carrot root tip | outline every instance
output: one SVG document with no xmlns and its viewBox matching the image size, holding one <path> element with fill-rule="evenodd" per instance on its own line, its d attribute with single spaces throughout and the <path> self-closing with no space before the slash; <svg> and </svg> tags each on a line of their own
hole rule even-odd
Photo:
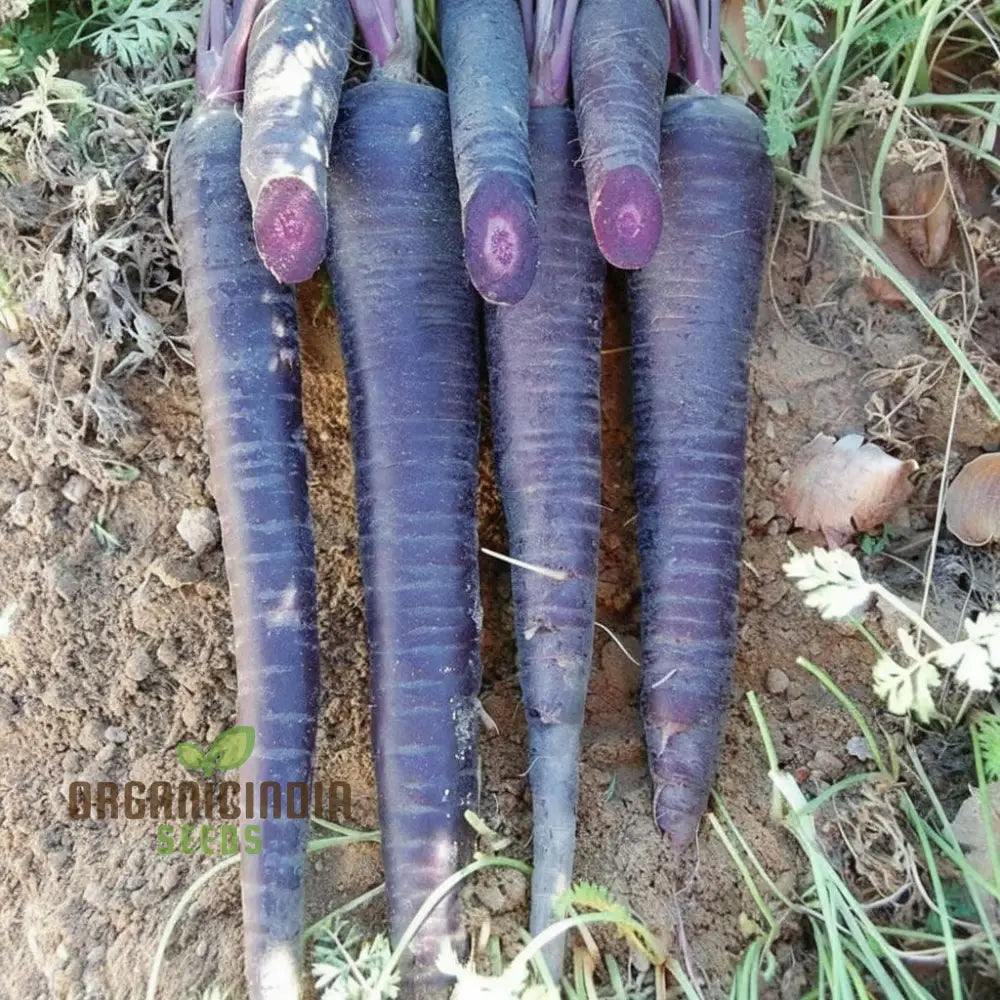
<svg viewBox="0 0 1000 1000">
<path fill-rule="evenodd" d="M 285 177 L 269 181 L 261 190 L 254 214 L 254 235 L 262 261 L 280 282 L 294 284 L 308 280 L 322 263 L 326 249 L 326 215 L 325 208 L 314 190 L 298 178 Z"/>
<path fill-rule="evenodd" d="M 505 173 L 492 173 L 479 184 L 468 204 L 465 223 L 467 268 L 473 284 L 483 298 L 496 304 L 513 304 L 522 300 L 533 284 L 538 264 L 539 243 L 536 220 L 530 204 L 520 187 Z"/>
<path fill-rule="evenodd" d="M 674 801 L 677 797 L 677 790 L 666 784 L 655 786 L 653 805 L 655 821 L 658 827 L 663 833 L 672 847 L 678 851 L 682 850 L 693 842 L 698 830 L 705 806 L 696 810 L 690 809 L 690 804 L 682 805 Z"/>
<path fill-rule="evenodd" d="M 640 167 L 629 165 L 611 170 L 606 176 L 595 200 L 593 219 L 594 232 L 599 246 L 606 259 L 614 266 L 624 269 L 637 269 L 648 265 L 659 243 L 662 227 L 662 209 L 658 185 Z"/>
</svg>

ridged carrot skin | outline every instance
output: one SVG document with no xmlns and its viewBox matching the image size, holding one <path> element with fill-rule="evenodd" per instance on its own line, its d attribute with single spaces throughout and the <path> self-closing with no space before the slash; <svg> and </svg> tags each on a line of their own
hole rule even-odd
<svg viewBox="0 0 1000 1000">
<path fill-rule="evenodd" d="M 262 260 L 281 282 L 296 283 L 309 279 L 323 261 L 326 249 L 327 205 L 326 163 L 351 48 L 354 24 L 348 0 L 268 0 L 255 19 L 248 49 L 244 100 L 241 172 L 253 209 L 254 234 Z"/>
<path fill-rule="evenodd" d="M 448 78 L 453 150 L 461 204 L 467 266 L 474 286 L 488 302 L 511 304 L 522 300 L 534 280 L 538 259 L 538 233 L 528 140 L 528 67 L 520 16 L 514 0 L 439 0 L 438 9 L 443 58 Z"/>
<path fill-rule="evenodd" d="M 610 263 L 627 270 L 646 266 L 660 240 L 662 227 L 659 163 L 659 122 L 665 93 L 670 46 L 667 22 L 659 0 L 582 0 L 573 31 L 572 48 L 572 73 L 575 102 L 593 226 L 600 249 Z"/>
<path fill-rule="evenodd" d="M 243 782 L 311 782 L 318 700 L 318 644 L 316 618 L 316 568 L 307 486 L 307 458 L 301 406 L 299 350 L 294 293 L 277 282 L 260 261 L 254 245 L 249 203 L 239 175 L 240 121 L 233 106 L 207 103 L 175 135 L 170 165 L 174 226 L 180 251 L 188 319 L 211 471 L 211 489 L 217 505 L 231 599 L 238 692 L 237 720 L 256 729 L 254 753 L 239 773 Z M 293 1000 L 298 997 L 305 852 L 309 820 L 293 819 L 242 820 L 259 826 L 263 848 L 257 855 L 243 854 L 241 867 L 247 972 L 252 1000 Z"/>
<path fill-rule="evenodd" d="M 478 449 L 478 377 L 477 304 L 462 261 L 462 237 L 445 93 L 424 86 L 382 78 L 345 92 L 331 154 L 329 267 L 339 319 L 348 390 L 371 672 L 374 747 L 383 854 L 392 938 L 397 941 L 426 896 L 458 868 L 471 847 L 463 813 L 478 796 L 476 740 L 481 616 L 475 499 Z M 441 944 L 459 932 L 458 900 L 454 894 L 436 909 L 414 942 L 413 992 L 419 996 L 445 996 L 445 983 L 433 965 Z"/>
<path fill-rule="evenodd" d="M 600 438 L 600 347 L 605 265 L 591 230 L 573 111 L 556 106 L 530 109 L 530 139 L 539 211 L 540 259 L 535 283 L 520 304 L 487 308 L 486 331 L 494 447 L 512 557 L 567 575 L 562 581 L 514 566 L 511 573 L 521 683 L 528 723 L 531 783 L 534 815 L 531 932 L 536 935 L 552 922 L 554 901 L 571 883 L 574 856 L 580 739 L 593 644 L 601 479 Z M 545 956 L 557 980 L 562 971 L 565 942 L 561 937 L 546 948 Z"/>
<path fill-rule="evenodd" d="M 754 331 L 772 206 L 773 174 L 760 121 L 745 105 L 731 97 L 685 95 L 668 99 L 663 109 L 661 158 L 664 235 L 650 265 L 630 276 L 638 544 L 642 587 L 642 707 L 656 821 L 678 847 L 691 842 L 708 801 L 727 710 L 736 640 L 744 457 L 748 399 L 747 370 L 750 343 Z"/>
</svg>

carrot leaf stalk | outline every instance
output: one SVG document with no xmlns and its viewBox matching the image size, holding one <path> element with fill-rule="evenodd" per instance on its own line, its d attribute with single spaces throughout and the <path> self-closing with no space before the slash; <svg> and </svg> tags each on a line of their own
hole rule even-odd
<svg viewBox="0 0 1000 1000">
<path fill-rule="evenodd" d="M 720 0 L 669 0 L 675 49 L 679 57 L 680 69 L 691 86 L 699 88 L 708 94 L 719 94 L 721 90 L 721 61 Z"/>
<path fill-rule="evenodd" d="M 444 63 L 448 78 L 452 139 L 462 212 L 466 264 L 473 284 L 487 302 L 511 304 L 523 299 L 534 279 L 539 255 L 535 201 L 528 147 L 528 68 L 516 6 L 509 0 L 438 0 L 438 11 Z"/>
<path fill-rule="evenodd" d="M 642 588 L 642 711 L 657 823 L 677 847 L 692 841 L 712 788 L 726 714 L 736 645 L 744 457 L 748 398 L 748 355 L 755 324 L 772 205 L 773 171 L 761 122 L 739 99 L 719 94 L 719 29 L 717 0 L 702 5 L 696 15 L 678 0 L 673 21 L 676 49 L 692 83 L 687 93 L 666 100 L 660 125 L 664 236 L 647 266 L 629 276 L 639 551 Z"/>
<path fill-rule="evenodd" d="M 415 82 L 417 78 L 418 38 L 414 0 L 350 0 L 354 15 L 371 58 L 373 79 L 384 76 L 394 79 Z"/>
<path fill-rule="evenodd" d="M 669 58 L 669 35 L 665 13 L 659 0 L 582 0 L 572 39 L 572 65 L 574 94 L 592 222 L 598 244 L 607 260 L 618 268 L 633 269 L 647 265 L 660 239 L 662 227 L 659 161 L 659 120 L 666 87 Z"/>
<path fill-rule="evenodd" d="M 307 462 L 301 404 L 299 348 L 293 290 L 278 283 L 259 260 L 254 245 L 249 202 L 239 175 L 241 128 L 238 110 L 246 48 L 256 4 L 246 0 L 236 13 L 220 0 L 210 0 L 204 7 L 196 59 L 199 106 L 175 134 L 170 156 L 173 225 L 179 247 L 190 338 L 199 389 L 213 495 L 218 509 L 232 610 L 239 723 L 256 733 L 252 757 L 240 767 L 240 778 L 259 790 L 263 782 L 310 785 L 316 727 L 319 667 L 316 616 L 316 570 L 307 485 Z M 300 996 L 301 935 L 307 819 L 273 817 L 242 819 L 246 846 L 259 837 L 260 850 L 240 857 L 246 966 L 251 1000 L 294 1000 Z"/>
<path fill-rule="evenodd" d="M 521 563 L 512 569 L 512 587 L 521 685 L 527 717 L 533 814 L 532 934 L 539 934 L 554 921 L 553 903 L 572 885 L 581 732 L 593 644 L 600 503 L 600 344 L 605 266 L 591 229 L 583 172 L 578 161 L 575 116 L 565 104 L 568 85 L 567 47 L 574 5 L 564 4 L 559 11 L 542 1 L 526 22 L 525 40 L 532 45 L 532 90 L 536 103 L 530 110 L 529 139 L 537 193 L 540 245 L 538 271 L 532 288 L 518 304 L 486 308 L 486 337 L 495 456 L 512 557 Z M 560 935 L 545 946 L 544 957 L 557 981 L 562 971 L 566 937 Z M 547 575 L 533 570 L 533 566 L 555 571 Z"/>
<path fill-rule="evenodd" d="M 566 103 L 569 93 L 571 40 L 580 0 L 535 0 L 534 4 L 522 2 L 522 16 L 526 43 L 530 59 L 531 103 L 533 107 L 559 106 Z"/>
</svg>

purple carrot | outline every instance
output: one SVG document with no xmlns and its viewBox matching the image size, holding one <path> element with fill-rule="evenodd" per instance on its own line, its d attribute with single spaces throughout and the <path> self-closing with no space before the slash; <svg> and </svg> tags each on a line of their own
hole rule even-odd
<svg viewBox="0 0 1000 1000">
<path fill-rule="evenodd" d="M 374 748 L 384 863 L 392 939 L 397 942 L 427 896 L 471 855 L 464 809 L 476 806 L 480 611 L 475 497 L 478 465 L 478 382 L 477 303 L 463 264 L 461 225 L 445 93 L 415 82 L 415 45 L 412 60 L 390 50 L 375 79 L 345 93 L 329 162 L 330 237 L 328 257 L 348 385 L 371 674 Z M 411 946 L 416 963 L 409 973 L 409 996 L 446 996 L 446 981 L 433 965 L 443 943 L 458 944 L 460 926 L 457 894 L 438 906 Z M 413 31 L 402 2 L 397 37 L 404 46 Z"/>
<path fill-rule="evenodd" d="M 327 209 L 326 163 L 352 41 L 353 21 L 348 0 L 267 0 L 254 21 L 247 60 L 243 121 L 241 172 L 253 210 L 253 229 L 260 257 L 280 282 L 297 283 L 309 279 L 322 262 L 326 248 Z"/>
<path fill-rule="evenodd" d="M 693 839 L 712 787 L 727 709 L 736 641 L 749 345 L 754 331 L 772 204 L 773 174 L 761 121 L 740 101 L 719 94 L 719 59 L 711 39 L 697 36 L 707 26 L 718 42 L 718 7 L 715 1 L 702 17 L 673 19 L 686 69 L 700 84 L 666 101 L 661 123 L 664 236 L 648 266 L 630 276 L 638 541 L 642 586 L 642 708 L 657 823 L 678 847 Z"/>
<path fill-rule="evenodd" d="M 511 572 L 521 683 L 528 723 L 533 819 L 532 934 L 538 934 L 553 921 L 553 903 L 571 884 L 574 856 L 581 728 L 592 653 L 596 596 L 597 547 L 600 524 L 600 346 L 605 266 L 590 225 L 583 172 L 579 165 L 575 117 L 566 106 L 566 73 L 546 60 L 568 60 L 557 32 L 568 38 L 573 20 L 538 26 L 533 82 L 543 73 L 550 86 L 535 86 L 536 96 L 551 103 L 530 109 L 530 144 L 538 203 L 540 249 L 538 273 L 530 291 L 520 304 L 487 308 L 486 329 L 494 447 L 512 557 L 556 573 L 559 579 L 517 566 Z M 557 981 L 562 971 L 566 939 L 558 938 L 545 949 L 545 957 Z"/>
<path fill-rule="evenodd" d="M 240 774 L 243 782 L 311 782 L 318 698 L 318 647 L 316 617 L 316 569 L 308 498 L 306 450 L 300 399 L 299 351 L 294 293 L 274 279 L 258 258 L 253 240 L 249 202 L 239 176 L 240 122 L 236 105 L 247 26 L 239 20 L 231 33 L 222 0 L 209 0 L 204 10 L 198 52 L 199 106 L 174 137 L 170 165 L 174 226 L 180 251 L 190 337 L 199 387 L 213 493 L 219 513 L 232 608 L 238 691 L 238 721 L 255 729 L 255 750 Z M 262 851 L 241 857 L 246 966 L 252 1000 L 293 1000 L 300 996 L 300 941 L 303 900 L 302 888 L 308 819 L 243 820 L 259 826 Z M 250 5 L 243 6 L 241 17 L 253 17 Z"/>
<path fill-rule="evenodd" d="M 572 65 L 574 96 L 592 221 L 598 244 L 607 260 L 618 268 L 633 269 L 646 266 L 659 242 L 662 228 L 659 161 L 660 117 L 666 85 L 669 56 L 669 31 L 660 0 L 582 0 L 572 40 Z"/>
<path fill-rule="evenodd" d="M 453 150 L 462 210 L 466 262 L 473 285 L 488 302 L 511 304 L 522 300 L 534 280 L 538 258 L 538 237 L 528 141 L 528 69 L 518 12 L 513 0 L 437 0 L 444 63 L 448 78 Z"/>
</svg>

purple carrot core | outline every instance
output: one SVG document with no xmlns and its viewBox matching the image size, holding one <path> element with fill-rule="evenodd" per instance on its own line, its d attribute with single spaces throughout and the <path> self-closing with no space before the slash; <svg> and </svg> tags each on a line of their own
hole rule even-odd
<svg viewBox="0 0 1000 1000">
<path fill-rule="evenodd" d="M 466 263 L 474 285 L 487 301 L 517 302 L 526 294 L 535 276 L 538 254 L 538 238 L 534 221 L 517 185 L 504 173 L 492 173 L 481 182 L 468 203 L 466 215 Z"/>
<path fill-rule="evenodd" d="M 262 0 L 205 0 L 198 31 L 195 74 L 197 95 L 202 100 L 210 100 L 222 103 L 238 104 L 242 99 L 248 43 Z"/>
<path fill-rule="evenodd" d="M 326 252 L 325 208 L 314 191 L 299 178 L 283 177 L 268 182 L 260 192 L 253 220 L 254 235 L 261 258 L 270 271 L 283 283 L 295 284 L 308 280 L 321 264 Z"/>
<path fill-rule="evenodd" d="M 689 83 L 711 94 L 721 94 L 721 51 L 720 0 L 669 0 L 672 43 L 671 48 L 671 69 L 677 71 L 679 62 L 684 68 L 684 75 Z"/>
<path fill-rule="evenodd" d="M 624 269 L 633 269 L 646 266 L 658 244 L 662 228 L 662 210 L 660 194 L 654 182 L 641 168 L 633 165 L 625 165 L 608 172 L 596 196 L 593 218 L 594 232 L 603 255 L 614 266 Z"/>
</svg>

